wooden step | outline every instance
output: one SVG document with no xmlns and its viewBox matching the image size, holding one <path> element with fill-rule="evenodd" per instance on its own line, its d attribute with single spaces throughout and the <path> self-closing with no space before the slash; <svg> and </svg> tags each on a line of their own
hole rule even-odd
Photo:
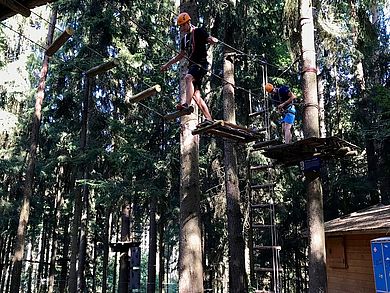
<svg viewBox="0 0 390 293">
<path fill-rule="evenodd" d="M 257 272 L 272 272 L 275 270 L 272 268 L 265 268 L 259 267 L 261 268 L 254 268 L 254 271 Z M 281 268 L 278 269 L 279 272 L 283 272 L 283 269 Z"/>
<path fill-rule="evenodd" d="M 272 164 L 269 164 L 265 165 L 251 166 L 250 169 L 252 171 L 264 171 L 274 167 Z"/>
<path fill-rule="evenodd" d="M 274 249 L 275 250 L 281 250 L 281 246 L 254 246 L 253 249 L 256 250 L 270 250 Z"/>
<path fill-rule="evenodd" d="M 254 209 L 270 208 L 272 206 L 268 203 L 263 203 L 265 204 L 251 204 L 251 208 Z"/>
<path fill-rule="evenodd" d="M 255 228 L 262 229 L 275 227 L 278 225 L 263 224 L 258 223 L 254 223 L 253 225 L 252 223 L 252 228 Z"/>
<path fill-rule="evenodd" d="M 265 113 L 267 111 L 265 110 L 261 110 L 259 111 L 253 112 L 249 114 L 249 117 L 252 118 L 256 117 Z"/>
</svg>

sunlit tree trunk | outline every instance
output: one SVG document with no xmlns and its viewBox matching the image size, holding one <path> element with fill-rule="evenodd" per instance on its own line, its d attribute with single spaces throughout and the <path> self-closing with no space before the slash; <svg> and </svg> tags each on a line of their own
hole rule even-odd
<svg viewBox="0 0 390 293">
<path fill-rule="evenodd" d="M 180 228 L 179 251 L 179 293 L 194 293 L 203 292 L 203 274 L 201 237 L 200 212 L 199 163 L 199 135 L 192 136 L 191 130 L 196 128 L 198 111 L 196 106 L 194 113 L 181 117 L 181 124 L 180 143 L 181 149 L 180 200 Z M 182 60 L 181 65 L 181 76 L 180 91 L 181 101 L 185 101 L 185 81 L 184 77 L 187 71 L 186 61 Z M 189 11 L 196 11 L 196 2 L 191 2 L 193 6 Z M 197 19 L 197 15 L 190 15 L 193 20 Z M 191 4 L 188 1 L 187 5 Z"/>
<path fill-rule="evenodd" d="M 319 176 L 319 172 L 313 171 L 305 171 L 305 179 L 307 195 L 307 207 L 309 255 L 309 293 L 327 292 L 326 258 L 325 251 L 325 240 L 323 212 L 322 184 Z M 319 137 L 319 123 L 316 68 L 314 37 L 314 31 L 312 11 L 312 5 L 310 0 L 301 0 L 300 7 L 301 40 L 302 44 L 303 80 L 302 78 L 305 108 L 304 115 L 304 138 Z"/>
<path fill-rule="evenodd" d="M 30 138 L 30 147 L 26 165 L 27 165 L 23 191 L 23 198 L 20 211 L 19 222 L 17 232 L 15 250 L 13 258 L 13 266 L 10 293 L 18 293 L 21 280 L 22 266 L 22 262 L 24 254 L 25 238 L 26 231 L 29 219 L 30 209 L 30 199 L 33 191 L 34 185 L 35 170 L 38 142 L 39 131 L 41 122 L 41 111 L 43 102 L 46 79 L 49 66 L 49 57 L 45 55 L 43 61 L 37 93 L 35 108 L 32 121 L 32 126 Z M 47 43 L 48 45 L 52 43 L 57 16 L 56 10 L 54 10 L 51 17 L 47 39 Z"/>
</svg>

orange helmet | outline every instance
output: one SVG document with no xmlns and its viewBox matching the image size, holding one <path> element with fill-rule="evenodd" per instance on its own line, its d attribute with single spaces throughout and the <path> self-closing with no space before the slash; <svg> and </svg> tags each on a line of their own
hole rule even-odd
<svg viewBox="0 0 390 293">
<path fill-rule="evenodd" d="M 189 14 L 185 12 L 182 13 L 181 12 L 177 18 L 177 25 L 180 26 L 186 23 L 191 20 L 191 18 Z"/>
<path fill-rule="evenodd" d="M 271 83 L 267 83 L 265 86 L 265 88 L 266 92 L 271 93 L 273 91 L 274 87 Z"/>
</svg>

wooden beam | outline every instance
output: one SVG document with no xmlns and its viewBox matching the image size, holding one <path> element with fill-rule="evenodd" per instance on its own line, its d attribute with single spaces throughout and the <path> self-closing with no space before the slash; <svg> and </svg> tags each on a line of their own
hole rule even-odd
<svg viewBox="0 0 390 293">
<path fill-rule="evenodd" d="M 31 10 L 20 3 L 16 1 L 12 0 L 0 0 L 0 4 L 1 4 L 18 13 L 24 16 L 25 17 L 29 17 L 31 14 Z"/>
<path fill-rule="evenodd" d="M 119 61 L 118 59 L 114 59 L 112 60 L 107 62 L 100 65 L 94 67 L 85 72 L 88 77 L 93 77 L 103 72 L 105 72 L 119 65 Z"/>
<path fill-rule="evenodd" d="M 72 28 L 68 27 L 69 28 L 66 28 L 64 32 L 47 48 L 45 54 L 50 57 L 54 55 L 65 42 L 74 34 L 74 30 Z"/>
<path fill-rule="evenodd" d="M 135 103 L 140 101 L 153 95 L 161 91 L 161 86 L 157 84 L 129 98 L 127 102 L 131 103 Z"/>
</svg>

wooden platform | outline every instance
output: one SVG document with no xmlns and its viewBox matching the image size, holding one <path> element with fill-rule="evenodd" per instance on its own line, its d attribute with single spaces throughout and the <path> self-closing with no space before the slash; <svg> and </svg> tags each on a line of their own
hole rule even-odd
<svg viewBox="0 0 390 293">
<path fill-rule="evenodd" d="M 114 252 L 124 252 L 128 251 L 131 247 L 139 247 L 141 243 L 141 241 L 118 241 L 120 242 L 110 243 L 109 244 L 109 245 Z"/>
<path fill-rule="evenodd" d="M 263 149 L 263 154 L 267 157 L 276 160 L 274 163 L 289 166 L 300 163 L 302 161 L 309 160 L 315 158 L 320 158 L 324 160 L 335 158 L 339 158 L 347 156 L 358 155 L 358 147 L 348 142 L 337 137 L 322 138 L 312 137 L 295 142 L 291 144 L 282 144 L 276 145 Z"/>
<path fill-rule="evenodd" d="M 192 135 L 203 134 L 208 134 L 218 136 L 245 143 L 253 141 L 258 140 L 262 137 L 261 135 L 261 131 L 258 131 L 250 129 L 231 123 L 221 120 L 212 121 L 206 120 L 198 125 L 196 129 L 192 131 Z"/>
</svg>

